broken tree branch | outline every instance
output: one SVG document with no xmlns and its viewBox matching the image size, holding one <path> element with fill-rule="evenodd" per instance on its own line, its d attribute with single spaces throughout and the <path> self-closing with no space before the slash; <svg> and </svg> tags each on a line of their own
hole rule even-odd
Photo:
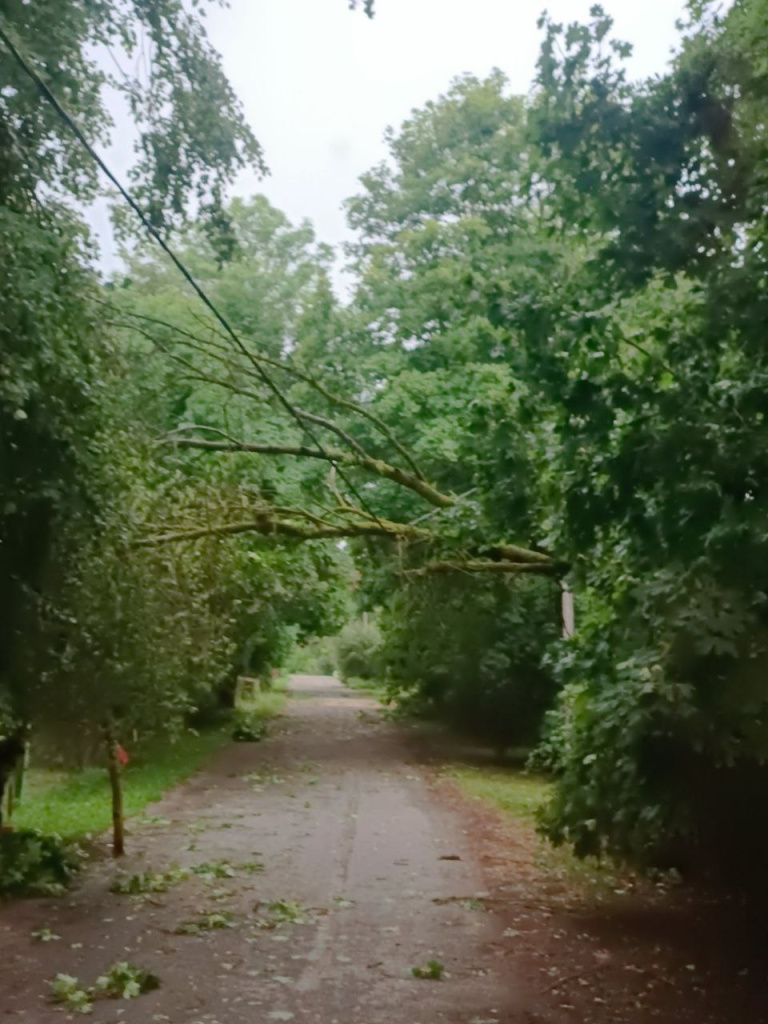
<svg viewBox="0 0 768 1024">
<path fill-rule="evenodd" d="M 561 570 L 559 566 L 550 561 L 544 562 L 467 560 L 458 562 L 432 562 L 418 568 L 402 570 L 401 575 L 409 577 L 423 577 L 431 575 L 460 573 L 469 574 L 487 573 L 492 574 L 530 574 L 557 575 Z"/>
<path fill-rule="evenodd" d="M 435 487 L 411 474 L 367 454 L 315 448 L 304 445 L 287 445 L 245 442 L 218 442 L 192 438 L 178 438 L 174 436 L 168 439 L 166 443 L 181 447 L 233 453 L 244 452 L 277 456 L 281 455 L 322 460 L 362 468 L 382 478 L 388 479 L 418 494 L 432 505 L 443 509 L 455 505 L 455 498 L 438 491 Z"/>
<path fill-rule="evenodd" d="M 168 543 L 198 540 L 207 537 L 222 537 L 248 533 L 256 533 L 266 536 L 281 536 L 302 540 L 340 539 L 354 537 L 392 537 L 420 540 L 429 539 L 429 534 L 406 525 L 388 521 L 351 523 L 341 526 L 307 525 L 295 521 L 279 519 L 265 514 L 252 520 L 169 532 L 137 542 L 138 547 L 150 547 Z"/>
<path fill-rule="evenodd" d="M 424 480 L 424 475 L 411 454 L 398 440 L 388 425 L 379 417 L 364 406 L 336 394 L 310 374 L 294 365 L 261 354 L 255 355 L 249 352 L 250 361 L 256 360 L 272 368 L 281 370 L 308 385 L 332 404 L 357 414 L 369 421 L 389 442 L 404 459 L 417 477 Z M 213 333 L 224 339 L 224 345 L 202 337 L 160 318 L 123 309 L 110 303 L 104 302 L 102 304 L 125 316 L 161 327 L 178 334 L 185 339 L 185 343 L 200 352 L 216 359 L 231 370 L 235 369 L 231 346 L 226 344 L 230 339 L 213 324 L 204 325 Z M 156 339 L 129 322 L 118 325 L 138 331 L 169 354 L 174 355 Z M 260 380 L 248 367 L 238 363 L 236 369 Z M 223 381 L 205 377 L 209 382 L 227 386 Z"/>
</svg>

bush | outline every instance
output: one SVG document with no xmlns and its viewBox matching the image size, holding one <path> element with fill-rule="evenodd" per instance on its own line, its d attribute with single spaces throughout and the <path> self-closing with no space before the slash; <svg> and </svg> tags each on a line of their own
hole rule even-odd
<svg viewBox="0 0 768 1024">
<path fill-rule="evenodd" d="M 244 742 L 258 742 L 264 737 L 266 729 L 263 719 L 256 713 L 252 711 L 239 709 L 234 713 L 232 737 L 235 741 Z"/>
<path fill-rule="evenodd" d="M 768 776 L 768 740 L 765 724 L 768 631 L 735 592 L 726 591 L 701 573 L 680 568 L 658 571 L 623 597 L 587 591 L 581 598 L 578 632 L 553 653 L 553 665 L 564 685 L 536 759 L 555 776 L 555 788 L 541 819 L 544 832 L 556 843 L 571 843 L 577 855 L 606 854 L 645 868 L 674 868 L 685 874 L 708 874 L 764 889 L 764 865 L 768 850 L 768 820 L 763 805 Z"/>
<path fill-rule="evenodd" d="M 342 680 L 352 677 L 365 680 L 369 680 L 378 676 L 381 670 L 380 661 L 382 642 L 382 634 L 376 622 L 364 619 L 348 623 L 342 630 L 337 641 L 337 660 L 338 670 Z"/>
<path fill-rule="evenodd" d="M 414 713 L 437 716 L 495 744 L 499 749 L 532 744 L 538 737 L 544 714 L 554 703 L 556 687 L 552 674 L 542 666 L 542 653 L 559 632 L 552 582 L 532 579 L 499 580 L 435 578 L 420 581 L 397 594 L 387 609 L 382 624 L 384 639 L 382 661 L 391 698 Z"/>
<path fill-rule="evenodd" d="M 0 833 L 0 896 L 47 895 L 57 894 L 65 889 L 80 866 L 81 856 L 77 848 L 64 842 L 58 835 L 46 835 L 35 829 Z"/>
<path fill-rule="evenodd" d="M 281 713 L 287 700 L 287 693 L 279 680 L 274 688 L 257 693 L 248 700 L 242 700 L 235 710 L 233 717 L 233 725 L 232 738 L 238 741 L 247 742 L 256 742 L 262 739 L 266 734 L 268 721 Z"/>
<path fill-rule="evenodd" d="M 329 637 L 313 637 L 304 644 L 296 647 L 288 663 L 289 672 L 295 673 L 325 675 L 334 675 L 337 670 L 337 660 L 336 639 Z"/>
</svg>

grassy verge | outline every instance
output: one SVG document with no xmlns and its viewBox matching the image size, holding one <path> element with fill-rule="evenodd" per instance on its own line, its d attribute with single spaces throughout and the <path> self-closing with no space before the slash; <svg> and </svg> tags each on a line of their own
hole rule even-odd
<svg viewBox="0 0 768 1024">
<path fill-rule="evenodd" d="M 237 713 L 257 722 L 263 724 L 282 713 L 287 702 L 288 694 L 286 688 L 288 682 L 279 680 L 271 689 L 259 692 L 248 698 L 238 700 Z"/>
<path fill-rule="evenodd" d="M 547 799 L 551 788 L 549 782 L 539 777 L 526 775 L 512 769 L 457 767 L 450 770 L 451 777 L 455 778 L 461 788 L 467 795 L 481 799 L 508 815 L 525 821 L 531 824 L 535 823 L 537 811 Z"/>
<path fill-rule="evenodd" d="M 525 774 L 515 768 L 450 766 L 445 773 L 455 780 L 466 795 L 481 800 L 530 832 L 535 828 L 538 811 L 546 801 L 553 785 L 544 778 Z M 611 894 L 623 891 L 637 881 L 632 873 L 616 866 L 608 860 L 599 861 L 593 857 L 578 860 L 567 847 L 554 848 L 544 837 L 538 837 L 535 860 L 545 876 L 557 877 L 591 898 L 601 899 Z"/>
<path fill-rule="evenodd" d="M 55 832 L 67 837 L 77 838 L 107 830 L 111 823 L 111 799 L 106 770 L 100 767 L 91 767 L 71 774 L 32 767 L 26 777 L 23 799 L 14 812 L 13 821 L 14 828 L 37 828 L 47 833 Z M 173 742 L 163 736 L 155 737 L 131 753 L 133 758 L 124 773 L 124 795 L 126 816 L 138 815 L 149 803 L 157 800 L 168 790 L 194 773 L 210 755 L 229 741 L 231 727 L 227 726 L 199 733 L 185 732 Z"/>
</svg>

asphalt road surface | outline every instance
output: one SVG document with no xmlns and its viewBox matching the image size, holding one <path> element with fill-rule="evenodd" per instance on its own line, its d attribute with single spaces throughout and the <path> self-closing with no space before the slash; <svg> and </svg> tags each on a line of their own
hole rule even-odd
<svg viewBox="0 0 768 1024">
<path fill-rule="evenodd" d="M 377 704 L 327 677 L 296 676 L 287 715 L 274 723 L 264 743 L 231 745 L 206 768 L 147 811 L 143 822 L 132 825 L 122 871 L 164 872 L 176 866 L 201 870 L 163 892 L 129 896 L 109 892 L 116 868 L 107 860 L 89 869 L 82 884 L 63 899 L 18 902 L 0 910 L 0 1020 L 61 1021 L 65 1012 L 51 1004 L 46 983 L 60 973 L 73 974 L 89 985 L 116 960 L 127 960 L 158 974 L 161 989 L 132 1000 L 98 1000 L 89 1019 L 110 1024 L 260 1024 L 272 1021 L 320 1024 L 484 1024 L 528 1021 L 520 983 L 498 951 L 502 924 L 483 902 L 483 880 L 461 812 L 437 797 L 415 755 L 408 727 L 385 721 Z M 30 935 L 46 927 L 61 938 L 41 943 Z M 430 969 L 441 978 L 414 978 L 412 968 Z"/>
</svg>

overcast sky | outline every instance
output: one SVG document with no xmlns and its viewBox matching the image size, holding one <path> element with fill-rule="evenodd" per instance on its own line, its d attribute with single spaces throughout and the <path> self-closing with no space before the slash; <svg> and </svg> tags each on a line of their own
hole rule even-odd
<svg viewBox="0 0 768 1024">
<path fill-rule="evenodd" d="M 399 125 L 410 111 L 443 92 L 453 77 L 467 71 L 483 77 L 494 67 L 503 69 L 515 91 L 526 93 L 531 86 L 541 35 L 535 24 L 545 4 L 557 21 L 587 20 L 591 0 L 430 0 L 377 0 L 377 15 L 371 22 L 359 11 L 349 12 L 346 0 L 232 0 L 229 9 L 211 9 L 208 28 L 256 134 L 264 147 L 271 175 L 261 182 L 246 174 L 238 184 L 239 195 L 262 191 L 294 220 L 309 216 L 322 240 L 336 244 L 347 236 L 341 202 L 356 191 L 358 176 L 386 155 L 382 134 L 388 125 Z M 604 7 L 615 19 L 617 36 L 635 44 L 632 73 L 639 77 L 662 71 L 677 37 L 674 25 L 684 8 L 683 0 L 606 0 Z"/>
<path fill-rule="evenodd" d="M 387 156 L 382 134 L 389 125 L 397 127 L 411 111 L 444 92 L 454 77 L 467 71 L 482 78 L 496 66 L 506 74 L 514 91 L 525 94 L 531 88 L 541 37 L 536 24 L 546 0 L 376 0 L 377 16 L 372 20 L 349 10 L 347 0 L 231 0 L 229 8 L 209 7 L 207 27 L 255 133 L 264 148 L 271 174 L 260 181 L 252 172 L 241 175 L 234 192 L 245 197 L 260 190 L 295 222 L 310 218 L 320 240 L 336 245 L 349 237 L 341 202 L 358 191 L 358 176 Z M 616 36 L 635 45 L 631 69 L 636 78 L 662 72 L 678 37 L 674 24 L 684 11 L 684 0 L 605 0 L 604 7 L 615 19 Z M 106 273 L 120 266 L 109 223 L 108 204 L 101 200 L 88 214 L 101 242 L 100 266 Z M 124 105 L 114 110 L 118 125 L 108 157 L 124 181 L 132 158 L 132 135 Z M 548 12 L 559 21 L 588 20 L 592 0 L 549 0 Z M 339 262 L 334 279 L 342 292 L 347 283 Z"/>
</svg>

